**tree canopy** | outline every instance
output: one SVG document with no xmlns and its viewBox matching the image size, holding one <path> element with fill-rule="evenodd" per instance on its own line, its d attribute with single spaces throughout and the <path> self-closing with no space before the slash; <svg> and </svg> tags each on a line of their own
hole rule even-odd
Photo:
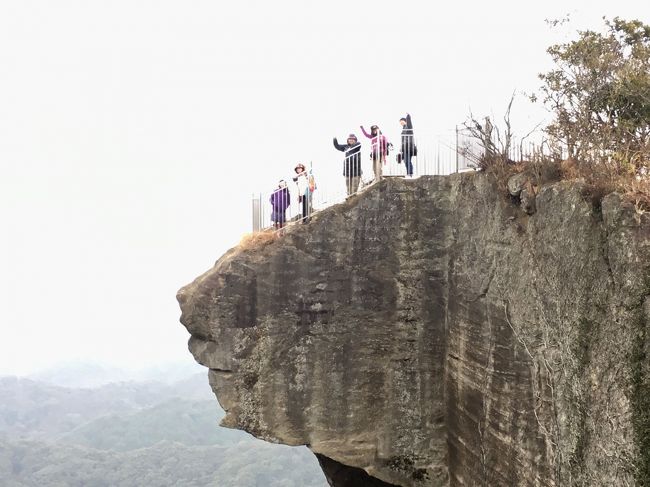
<svg viewBox="0 0 650 487">
<path fill-rule="evenodd" d="M 540 94 L 542 100 L 554 115 L 554 120 L 546 129 L 552 139 L 566 146 L 570 155 L 580 161 L 611 161 L 624 168 L 637 169 L 648 164 L 650 157 L 650 26 L 638 20 L 627 21 L 616 17 L 612 21 L 605 19 L 605 32 L 579 31 L 577 39 L 567 43 L 552 45 L 547 49 L 555 64 L 554 69 L 539 75 L 543 83 Z"/>
</svg>

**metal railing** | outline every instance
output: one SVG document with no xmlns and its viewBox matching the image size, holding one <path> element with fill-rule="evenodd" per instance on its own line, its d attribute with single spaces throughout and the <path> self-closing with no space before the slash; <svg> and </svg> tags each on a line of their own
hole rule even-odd
<svg viewBox="0 0 650 487">
<path fill-rule="evenodd" d="M 465 129 L 460 127 L 449 135 L 430 137 L 414 135 L 403 147 L 401 137 L 390 146 L 387 154 L 380 154 L 382 177 L 397 177 L 414 178 L 427 175 L 447 175 L 477 168 L 477 163 L 485 152 L 482 144 Z M 282 227 L 279 222 L 289 225 L 308 220 L 313 213 L 343 201 L 353 193 L 363 191 L 376 182 L 374 163 L 377 156 L 372 154 L 373 141 L 367 138 L 367 143 L 363 143 L 360 157 L 361 173 L 357 186 L 356 175 L 341 176 L 341 186 L 331 187 L 317 186 L 314 192 L 308 191 L 305 196 L 308 200 L 307 216 L 302 214 L 302 205 L 299 201 L 297 184 L 289 184 L 290 203 L 283 214 L 272 207 L 271 193 L 257 193 L 252 195 L 252 228 L 253 232 Z M 526 143 L 513 145 L 509 151 L 509 157 L 514 161 L 529 160 L 532 155 L 545 151 L 542 146 Z M 327 165 L 340 171 L 350 160 L 346 160 L 344 154 L 340 152 L 340 163 Z M 408 176 L 404 152 L 411 152 L 412 174 Z M 308 173 L 314 172 L 317 179 L 319 174 L 310 167 Z M 356 191 L 349 191 L 352 186 Z M 414 147 L 409 146 L 411 140 Z M 374 147 L 381 146 L 375 143 Z"/>
<path fill-rule="evenodd" d="M 289 186 L 290 203 L 284 211 L 280 208 L 274 208 L 271 199 L 272 193 L 257 193 L 252 195 L 252 231 L 257 232 L 271 228 L 280 229 L 287 225 L 308 221 L 312 214 L 327 207 L 343 202 L 348 196 L 345 189 L 335 190 L 324 190 L 317 187 L 314 191 L 310 191 L 302 197 L 307 199 L 306 208 L 307 214 L 303 216 L 303 205 L 299 198 L 299 193 L 296 187 Z"/>
</svg>

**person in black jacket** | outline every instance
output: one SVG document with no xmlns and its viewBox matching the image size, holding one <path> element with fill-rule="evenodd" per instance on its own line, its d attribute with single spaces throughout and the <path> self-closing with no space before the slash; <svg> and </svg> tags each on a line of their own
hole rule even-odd
<svg viewBox="0 0 650 487">
<path fill-rule="evenodd" d="M 345 153 L 345 156 L 343 170 L 343 176 L 345 177 L 347 192 L 348 195 L 354 194 L 358 189 L 362 173 L 361 166 L 361 153 L 360 155 L 361 145 L 354 134 L 350 134 L 347 139 L 347 144 L 339 144 L 336 137 L 334 137 L 333 142 L 336 149 Z"/>
<path fill-rule="evenodd" d="M 417 155 L 417 150 L 414 139 L 413 128 L 410 114 L 407 113 L 406 117 L 400 118 L 400 125 L 402 126 L 401 139 L 401 151 L 397 158 L 405 163 L 407 177 L 411 177 L 413 174 L 413 170 L 412 157 Z"/>
</svg>

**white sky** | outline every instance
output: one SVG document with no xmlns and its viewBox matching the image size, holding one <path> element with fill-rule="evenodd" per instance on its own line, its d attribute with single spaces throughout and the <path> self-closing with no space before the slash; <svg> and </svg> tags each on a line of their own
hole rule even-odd
<svg viewBox="0 0 650 487">
<path fill-rule="evenodd" d="M 338 180 L 342 156 L 331 147 L 331 138 L 357 132 L 359 124 L 378 123 L 390 138 L 399 134 L 398 118 L 410 110 L 418 136 L 448 133 L 469 113 L 501 115 L 513 90 L 532 90 L 538 86 L 536 74 L 550 67 L 545 47 L 566 37 L 568 30 L 551 32 L 543 20 L 571 14 L 570 28 L 601 28 L 603 15 L 650 21 L 650 3 L 637 0 L 605 1 L 481 2 L 340 1 L 264 1 L 76 0 L 0 0 L 0 373 L 25 373 L 63 360 L 90 359 L 132 368 L 190 357 L 175 298 L 176 290 L 210 267 L 220 255 L 250 229 L 250 193 L 269 190 L 299 162 L 313 161 L 321 182 Z M 513 118 L 523 133 L 545 113 L 520 99 Z"/>
</svg>

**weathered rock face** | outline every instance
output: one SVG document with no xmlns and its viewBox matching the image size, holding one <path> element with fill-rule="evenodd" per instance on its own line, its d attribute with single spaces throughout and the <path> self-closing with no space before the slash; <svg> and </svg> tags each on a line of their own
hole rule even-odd
<svg viewBox="0 0 650 487">
<path fill-rule="evenodd" d="M 644 485 L 650 471 L 650 339 L 650 218 L 612 193 L 595 208 L 578 183 L 557 183 L 542 188 L 535 200 L 536 213 L 529 216 L 497 191 L 486 175 L 469 174 L 411 180 L 386 180 L 343 204 L 318 213 L 310 224 L 294 228 L 269 245 L 231 250 L 209 271 L 179 292 L 183 323 L 191 334 L 190 349 L 198 362 L 210 368 L 210 383 L 227 413 L 223 425 L 244 430 L 269 441 L 309 446 L 317 455 L 332 486 L 387 485 L 412 486 L 467 485 Z"/>
</svg>

